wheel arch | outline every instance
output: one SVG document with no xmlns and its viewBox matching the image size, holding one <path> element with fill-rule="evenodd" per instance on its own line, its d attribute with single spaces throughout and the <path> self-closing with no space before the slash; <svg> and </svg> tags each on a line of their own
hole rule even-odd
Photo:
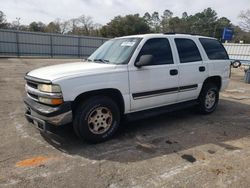
<svg viewBox="0 0 250 188">
<path fill-rule="evenodd" d="M 89 91 L 79 94 L 75 99 L 72 104 L 72 108 L 73 112 L 74 112 L 78 104 L 83 102 L 85 100 L 91 97 L 96 96 L 104 96 L 109 97 L 116 102 L 120 110 L 121 115 L 123 115 L 125 110 L 125 105 L 123 97 L 121 93 L 118 89 L 112 88 L 104 88 L 106 89 L 101 89 Z"/>
<path fill-rule="evenodd" d="M 211 76 L 207 78 L 204 80 L 202 88 L 208 83 L 212 83 L 215 84 L 218 88 L 220 91 L 222 84 L 222 80 L 221 76 L 217 75 L 215 76 Z"/>
</svg>

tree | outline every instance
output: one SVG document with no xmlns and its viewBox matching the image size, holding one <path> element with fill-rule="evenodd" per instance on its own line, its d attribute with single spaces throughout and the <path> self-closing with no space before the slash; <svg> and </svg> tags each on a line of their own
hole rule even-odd
<svg viewBox="0 0 250 188">
<path fill-rule="evenodd" d="M 172 18 L 173 14 L 173 12 L 167 9 L 165 10 L 164 11 L 162 17 L 161 15 L 162 19 L 168 19 Z"/>
<path fill-rule="evenodd" d="M 245 43 L 250 43 L 250 32 L 247 32 L 241 29 L 241 27 L 237 26 L 233 26 L 234 31 L 234 35 L 233 42 L 238 42 L 243 41 Z"/>
<path fill-rule="evenodd" d="M 91 31 L 93 30 L 94 26 L 93 22 L 92 17 L 83 15 L 81 16 L 78 18 L 77 17 L 77 21 L 79 29 L 79 33 L 82 34 L 86 35 L 90 35 Z"/>
<path fill-rule="evenodd" d="M 151 15 L 150 13 L 146 12 L 143 17 L 143 18 L 147 24 L 150 28 L 151 32 L 159 32 L 160 30 L 161 25 L 161 21 L 159 15 L 159 13 L 157 12 L 155 12 Z"/>
<path fill-rule="evenodd" d="M 77 27 L 77 21 L 78 23 L 77 18 L 73 18 L 68 21 L 69 22 L 69 26 L 70 30 L 69 29 L 68 34 L 78 34 L 77 31 L 78 30 Z"/>
<path fill-rule="evenodd" d="M 166 10 L 162 13 L 164 14 L 160 17 L 162 18 L 161 23 L 162 31 L 165 32 L 171 32 L 170 26 L 169 24 L 171 19 L 172 19 L 173 14 L 174 13 L 169 10 Z"/>
<path fill-rule="evenodd" d="M 188 16 L 187 12 L 183 12 L 182 15 L 182 19 L 186 20 L 188 17 Z"/>
<path fill-rule="evenodd" d="M 25 25 L 20 25 L 17 21 L 13 21 L 11 24 L 10 23 L 8 27 L 9 29 L 18 30 L 25 31 L 29 31 L 29 26 Z"/>
<path fill-rule="evenodd" d="M 94 23 L 92 17 L 91 17 L 83 15 L 77 18 L 73 18 L 67 21 L 63 22 L 61 22 L 60 27 L 61 27 L 61 31 L 64 33 L 79 35 L 95 36 L 99 36 L 100 34 L 100 24 Z"/>
<path fill-rule="evenodd" d="M 221 39 L 223 31 L 225 27 L 232 27 L 231 21 L 225 17 L 222 17 L 220 18 L 216 21 L 214 33 L 214 37 L 219 38 L 217 39 Z"/>
<path fill-rule="evenodd" d="M 29 31 L 40 32 L 45 32 L 46 25 L 44 23 L 40 22 L 33 22 L 29 24 Z"/>
<path fill-rule="evenodd" d="M 3 29 L 7 28 L 8 25 L 6 21 L 6 17 L 4 13 L 1 11 L 0 12 L 0 28 L 5 28 Z"/>
<path fill-rule="evenodd" d="M 152 26 L 151 17 L 150 13 L 146 12 L 143 17 L 143 18 L 147 24 L 147 25 L 151 27 Z"/>
<path fill-rule="evenodd" d="M 184 30 L 183 32 L 181 25 L 182 27 L 182 20 L 178 17 L 174 17 L 170 19 L 168 25 L 168 31 L 171 32 L 184 33 Z"/>
<path fill-rule="evenodd" d="M 7 22 L 6 17 L 2 11 L 0 11 L 0 28 L 5 28 L 17 30 L 30 31 L 46 32 L 66 34 L 82 35 L 97 36 L 112 37 L 136 34 L 141 34 L 151 32 L 165 32 L 188 33 L 193 33 L 208 36 L 212 36 L 221 39 L 224 27 L 230 27 L 234 29 L 234 37 L 233 41 L 237 42 L 242 40 L 245 42 L 250 42 L 250 10 L 242 11 L 239 17 L 241 20 L 239 27 L 234 25 L 225 17 L 217 18 L 217 12 L 211 8 L 208 8 L 189 16 L 187 12 L 183 12 L 181 17 L 176 16 L 168 9 L 164 10 L 163 14 L 161 15 L 157 12 L 150 13 L 146 12 L 142 18 L 138 14 L 123 16 L 116 16 L 107 24 L 103 26 L 94 22 L 92 18 L 85 15 L 67 20 L 55 19 L 57 20 L 51 22 L 47 25 L 41 22 L 32 22 L 28 25 L 23 25 L 19 22 L 21 18 L 17 18 L 17 20 L 12 22 L 11 24 Z"/>
<path fill-rule="evenodd" d="M 160 20 L 159 13 L 158 12 L 154 12 L 151 17 L 152 24 L 153 28 L 153 32 L 160 32 L 161 27 L 160 29 L 161 22 Z"/>
<path fill-rule="evenodd" d="M 90 34 L 92 36 L 101 36 L 101 34 L 100 30 L 102 27 L 102 25 L 97 23 L 95 24 L 93 24 L 93 28 Z"/>
<path fill-rule="evenodd" d="M 61 31 L 59 23 L 55 22 L 50 22 L 45 28 L 45 32 L 52 33 L 61 33 Z"/>
<path fill-rule="evenodd" d="M 196 13 L 196 14 L 192 16 L 192 15 L 187 18 L 188 26 L 189 24 L 189 28 L 188 30 L 192 33 L 200 34 L 202 35 L 209 36 L 213 36 L 214 34 L 215 26 L 217 18 L 217 14 L 216 11 L 210 8 L 206 8 L 208 9 L 204 9 L 202 12 Z"/>
<path fill-rule="evenodd" d="M 127 15 L 123 17 L 121 16 L 117 16 L 106 25 L 102 27 L 100 31 L 102 36 L 107 37 L 117 37 L 127 35 L 140 34 L 147 33 L 151 30 L 150 29 L 146 22 L 144 18 L 140 17 L 139 14 L 134 14 L 136 15 Z"/>
<path fill-rule="evenodd" d="M 250 30 L 250 8 L 249 10 L 243 11 L 240 13 L 239 18 L 241 19 L 240 26 L 242 29 L 249 32 Z"/>
<path fill-rule="evenodd" d="M 189 33 L 190 31 L 188 19 L 189 17 L 187 12 L 183 12 L 182 14 L 181 23 L 181 31 L 184 33 Z"/>
<path fill-rule="evenodd" d="M 69 32 L 70 30 L 70 24 L 69 20 L 62 20 L 59 18 L 57 18 L 54 22 L 55 24 L 59 26 L 60 30 L 59 28 L 61 34 L 65 34 Z"/>
</svg>

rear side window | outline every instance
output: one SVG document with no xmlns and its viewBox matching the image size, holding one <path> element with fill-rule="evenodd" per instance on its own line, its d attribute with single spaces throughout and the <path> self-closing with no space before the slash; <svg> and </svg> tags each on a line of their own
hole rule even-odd
<svg viewBox="0 0 250 188">
<path fill-rule="evenodd" d="M 207 55 L 210 60 L 218 60 L 229 59 L 228 55 L 225 49 L 222 44 L 218 41 L 214 39 L 201 38 L 199 39 Z"/>
<path fill-rule="evenodd" d="M 175 41 L 179 55 L 180 61 L 182 63 L 186 63 L 190 62 L 201 61 L 202 59 L 199 51 L 198 48 L 193 40 L 190 39 L 176 38 Z"/>
<path fill-rule="evenodd" d="M 142 55 L 153 55 L 154 61 L 155 62 L 151 65 L 159 65 L 168 64 L 172 64 L 174 63 L 173 60 L 171 48 L 169 43 L 168 39 L 164 38 L 153 38 L 155 39 L 150 39 L 147 41 L 146 42 L 142 48 L 138 56 L 136 61 L 140 61 L 139 60 Z"/>
</svg>

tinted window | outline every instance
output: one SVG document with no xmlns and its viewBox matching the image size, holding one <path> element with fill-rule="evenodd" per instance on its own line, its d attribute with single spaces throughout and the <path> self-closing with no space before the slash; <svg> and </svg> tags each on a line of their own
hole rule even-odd
<svg viewBox="0 0 250 188">
<path fill-rule="evenodd" d="M 145 43 L 140 52 L 138 56 L 136 61 L 138 62 L 141 56 L 144 55 L 153 55 L 153 65 L 172 64 L 174 63 L 173 60 L 171 48 L 169 43 L 168 39 L 162 38 L 157 38 L 153 39 L 150 39 Z"/>
<path fill-rule="evenodd" d="M 196 45 L 193 40 L 187 39 L 176 38 L 175 41 L 179 55 L 180 61 L 182 63 L 186 63 L 190 62 L 201 61 L 202 59 L 199 51 L 197 46 Z"/>
<path fill-rule="evenodd" d="M 211 39 L 201 38 L 199 39 L 209 59 L 213 60 L 218 59 L 229 59 L 228 55 L 225 49 L 222 44 L 218 41 L 214 39 Z"/>
</svg>

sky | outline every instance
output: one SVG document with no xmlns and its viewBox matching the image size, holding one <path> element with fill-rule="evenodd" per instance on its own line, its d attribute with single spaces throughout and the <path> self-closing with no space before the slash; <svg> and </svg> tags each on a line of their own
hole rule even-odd
<svg viewBox="0 0 250 188">
<path fill-rule="evenodd" d="M 213 8 L 217 12 L 219 17 L 226 17 L 231 20 L 231 22 L 237 25 L 239 22 L 238 16 L 241 11 L 250 8 L 250 0 L 171 0 L 100 0 L 0 0 L 1 5 L 0 10 L 4 12 L 9 23 L 17 19 L 15 18 L 20 18 L 20 24 L 28 24 L 33 21 L 41 21 L 47 24 L 48 23 L 57 19 L 65 20 L 78 17 L 81 15 L 91 16 L 94 22 L 103 25 L 107 23 L 113 18 L 118 15 L 134 14 L 139 13 L 142 17 L 145 12 L 152 13 L 156 11 L 162 14 L 164 10 L 169 9 L 174 13 L 174 16 L 181 16 L 183 12 L 187 12 L 190 15 L 199 12 L 208 7 Z"/>
</svg>

